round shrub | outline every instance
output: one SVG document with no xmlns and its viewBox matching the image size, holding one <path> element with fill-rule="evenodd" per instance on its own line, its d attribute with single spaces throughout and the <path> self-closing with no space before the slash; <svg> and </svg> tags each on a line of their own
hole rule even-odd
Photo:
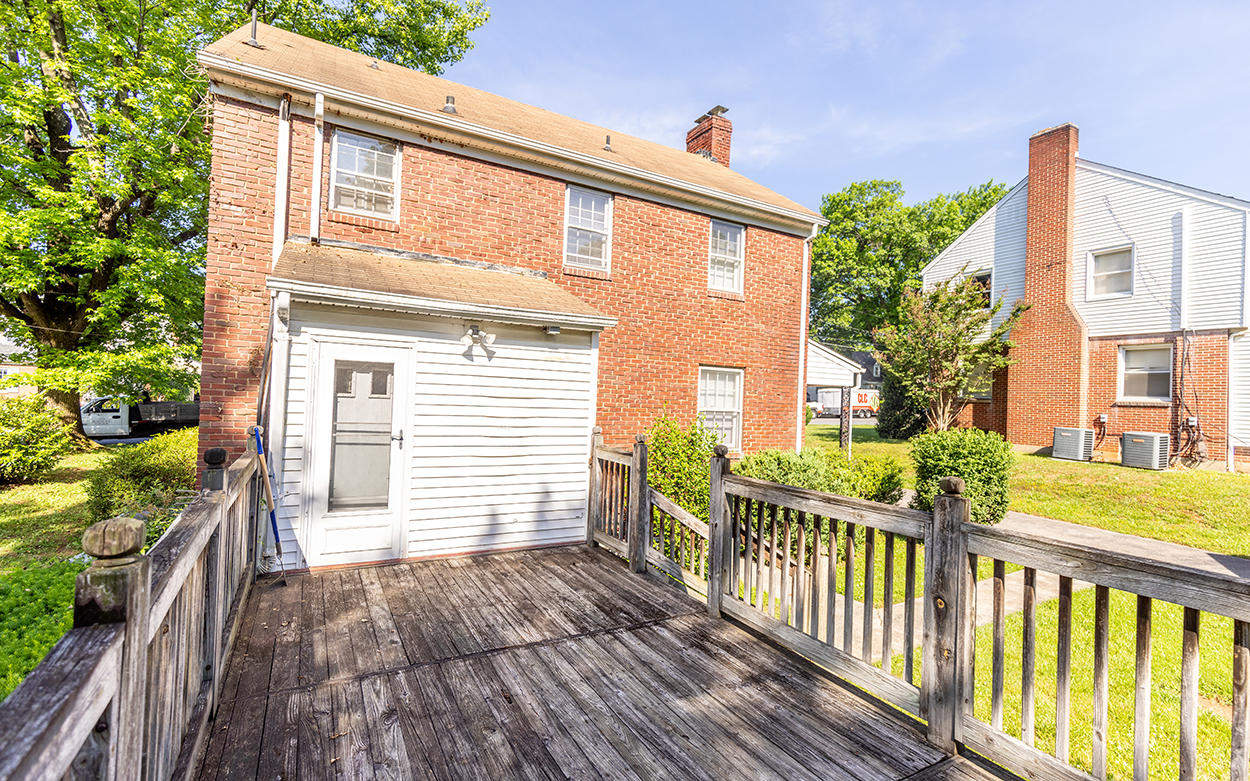
<svg viewBox="0 0 1250 781">
<path fill-rule="evenodd" d="M 971 520 L 978 523 L 991 524 L 1001 521 L 1009 508 L 1008 483 L 1010 470 L 1014 460 L 1010 445 L 997 433 L 973 429 L 926 432 L 911 439 L 911 453 L 915 463 L 917 492 L 912 504 L 914 508 L 931 511 L 939 491 L 938 482 L 944 476 L 962 477 L 966 483 L 965 495 L 971 500 Z"/>
<path fill-rule="evenodd" d="M 92 521 L 99 521 L 120 515 L 131 515 L 145 511 L 167 510 L 176 500 L 178 490 L 195 490 L 198 428 L 188 428 L 156 436 L 144 443 L 117 449 L 90 476 L 87 488 L 88 508 Z M 150 527 L 168 524 L 167 512 L 150 519 Z"/>
<path fill-rule="evenodd" d="M 902 467 L 895 459 L 863 457 L 850 461 L 838 450 L 808 448 L 799 453 L 781 450 L 765 450 L 747 456 L 734 469 L 736 474 L 782 484 L 878 502 L 895 503 L 902 497 Z"/>
<path fill-rule="evenodd" d="M 54 412 L 48 409 L 41 395 L 0 399 L 0 485 L 35 480 L 47 473 L 72 449 L 69 429 Z"/>
<path fill-rule="evenodd" d="M 716 437 L 697 420 L 684 429 L 669 416 L 661 416 L 654 421 L 648 432 L 648 482 L 650 486 L 699 519 L 707 521 L 709 516 L 710 462 L 716 442 Z"/>
</svg>

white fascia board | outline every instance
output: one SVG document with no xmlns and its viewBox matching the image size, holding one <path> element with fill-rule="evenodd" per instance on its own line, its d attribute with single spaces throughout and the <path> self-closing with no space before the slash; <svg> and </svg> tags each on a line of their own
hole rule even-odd
<svg viewBox="0 0 1250 781">
<path fill-rule="evenodd" d="M 384 293 L 282 279 L 271 278 L 267 282 L 268 289 L 280 292 L 288 292 L 294 300 L 381 310 L 533 326 L 553 325 L 587 331 L 599 331 L 617 324 L 617 318 L 515 308 Z"/>
<path fill-rule="evenodd" d="M 1027 174 L 999 200 L 941 252 L 922 267 L 920 273 L 923 279 L 929 268 L 959 245 L 965 237 L 971 233 L 985 221 L 995 214 L 999 206 L 1014 195 L 1019 189 L 1027 183 Z"/>
<path fill-rule="evenodd" d="M 1094 162 L 1081 158 L 1077 158 L 1077 167 L 1102 173 L 1122 179 L 1191 198 L 1241 211 L 1250 210 L 1250 202 L 1168 181 Z"/>
<path fill-rule="evenodd" d="M 631 166 L 616 163 L 554 145 L 453 118 L 447 114 L 411 107 L 271 70 L 235 61 L 201 50 L 197 55 L 198 62 L 207 69 L 235 75 L 253 82 L 302 91 L 310 95 L 319 93 L 325 96 L 328 112 L 331 103 L 359 107 L 409 121 L 415 121 L 443 132 L 465 136 L 532 154 L 563 160 L 583 168 L 616 177 L 638 180 L 706 199 L 710 199 L 753 211 L 777 216 L 790 222 L 819 227 L 828 224 L 823 218 L 758 201 Z"/>
<path fill-rule="evenodd" d="M 850 359 L 822 345 L 814 340 L 809 340 L 809 350 L 813 350 L 819 353 L 827 359 L 838 364 L 852 372 L 861 374 L 866 371 L 864 367 Z"/>
</svg>

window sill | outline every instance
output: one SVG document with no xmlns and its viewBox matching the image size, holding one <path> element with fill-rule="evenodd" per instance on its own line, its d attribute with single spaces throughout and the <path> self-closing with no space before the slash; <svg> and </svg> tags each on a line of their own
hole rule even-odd
<svg viewBox="0 0 1250 781">
<path fill-rule="evenodd" d="M 1112 406 L 1121 407 L 1150 408 L 1169 408 L 1173 405 L 1171 401 L 1155 400 L 1116 400 Z"/>
<path fill-rule="evenodd" d="M 713 289 L 709 289 L 708 294 L 709 297 L 744 302 L 746 297 L 741 293 Z"/>
<path fill-rule="evenodd" d="M 567 275 L 611 281 L 610 271 L 606 271 L 586 268 L 575 266 L 566 265 L 562 267 L 562 272 Z"/>
<path fill-rule="evenodd" d="M 397 222 L 387 219 L 369 217 L 331 210 L 327 214 L 327 221 L 332 222 L 352 225 L 390 232 L 399 232 L 399 226 Z"/>
</svg>

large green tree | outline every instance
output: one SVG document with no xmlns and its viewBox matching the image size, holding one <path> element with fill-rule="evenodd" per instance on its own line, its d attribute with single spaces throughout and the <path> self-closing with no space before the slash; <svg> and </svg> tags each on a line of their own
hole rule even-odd
<svg viewBox="0 0 1250 781">
<path fill-rule="evenodd" d="M 443 64 L 458 61 L 473 44 L 468 36 L 490 16 L 481 0 L 301 0 L 265 3 L 231 0 L 10 0 L 0 6 L 0 35 L 4 52 L 0 76 L 0 331 L 26 349 L 39 368 L 33 378 L 66 418 L 77 423 L 79 395 L 86 390 L 135 396 L 144 386 L 163 394 L 194 381 L 203 313 L 203 276 L 210 145 L 206 130 L 208 83 L 194 61 L 197 49 L 248 21 L 254 8 L 264 22 L 436 75 Z"/>
<path fill-rule="evenodd" d="M 903 188 L 899 181 L 878 180 L 854 183 L 840 192 L 824 196 L 821 212 L 830 224 L 821 230 L 813 244 L 811 286 L 811 334 L 819 340 L 843 346 L 869 347 L 873 330 L 897 322 L 905 291 L 919 286 L 921 268 L 948 245 L 1008 192 L 1008 188 L 992 181 L 952 195 L 941 195 L 911 206 L 905 205 Z"/>
</svg>

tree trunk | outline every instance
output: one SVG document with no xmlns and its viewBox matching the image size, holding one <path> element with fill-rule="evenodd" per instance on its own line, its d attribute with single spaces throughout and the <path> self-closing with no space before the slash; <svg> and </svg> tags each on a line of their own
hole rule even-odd
<svg viewBox="0 0 1250 781">
<path fill-rule="evenodd" d="M 82 422 L 80 404 L 80 394 L 76 391 L 64 391 L 48 389 L 44 393 L 51 408 L 70 429 L 70 435 L 76 447 L 83 448 L 96 447 L 98 444 L 86 437 Z"/>
</svg>

